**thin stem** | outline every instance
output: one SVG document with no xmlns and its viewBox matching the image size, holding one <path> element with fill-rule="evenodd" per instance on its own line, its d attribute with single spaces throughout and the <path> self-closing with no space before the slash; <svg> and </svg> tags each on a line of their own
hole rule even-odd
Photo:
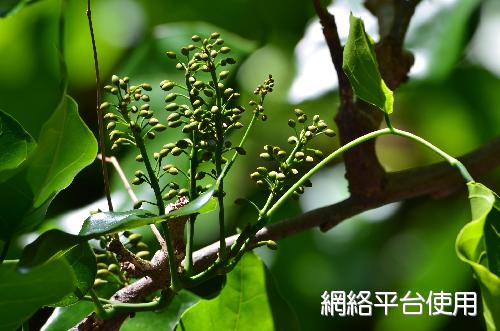
<svg viewBox="0 0 500 331">
<path fill-rule="evenodd" d="M 198 196 L 197 187 L 197 183 L 196 179 L 198 164 L 198 151 L 196 146 L 198 142 L 196 130 L 193 130 L 191 138 L 192 142 L 192 147 L 190 157 L 190 193 L 189 191 L 191 202 Z M 198 215 L 190 215 L 188 222 L 187 230 L 186 257 L 186 263 L 185 268 L 187 276 L 190 276 L 192 273 L 193 265 L 193 261 L 192 256 L 194 248 L 194 242 L 195 222 Z M 185 78 L 185 83 L 189 92 L 192 88 L 192 86 L 189 80 L 190 75 L 189 71 L 186 71 Z M 189 99 L 193 109 L 195 108 L 193 104 L 195 102 L 195 98 L 189 93 Z"/>
<path fill-rule="evenodd" d="M 215 159 L 216 173 L 218 178 L 217 187 L 217 196 L 219 207 L 219 236 L 220 246 L 219 259 L 223 262 L 227 256 L 226 252 L 224 212 L 224 181 L 222 177 L 222 151 L 224 147 L 224 135 L 222 123 L 222 99 L 216 75 L 215 65 L 211 61 L 210 63 L 212 68 L 211 73 L 211 77 L 214 84 L 216 95 L 216 106 L 220 109 L 216 116 L 215 122 L 216 132 L 216 142 Z"/>
<path fill-rule="evenodd" d="M 144 141 L 140 133 L 135 130 L 132 130 L 138 149 L 139 149 L 149 177 L 150 183 L 155 195 L 159 215 L 165 215 L 165 207 L 163 199 L 162 199 L 160 186 L 154 170 L 151 164 L 145 145 Z M 166 222 L 162 222 L 161 226 L 166 245 L 169 262 L 169 266 L 171 277 L 171 285 L 173 290 L 176 291 L 179 285 L 178 281 L 177 266 L 176 267 L 175 253 L 169 228 Z M 130 123 L 130 119 L 125 110 L 122 113 L 126 121 Z"/>
<path fill-rule="evenodd" d="M 463 164 L 457 159 L 451 156 L 432 144 L 426 140 L 418 136 L 408 132 L 402 130 L 394 129 L 394 134 L 408 138 L 417 142 L 427 147 L 433 151 L 444 159 L 452 166 L 458 169 L 463 178 L 468 182 L 475 181 L 471 175 Z"/>
<path fill-rule="evenodd" d="M 430 149 L 442 157 L 452 166 L 458 169 L 467 183 L 474 180 L 462 163 L 424 139 L 413 134 L 402 130 L 386 128 L 369 133 L 358 138 L 342 146 L 328 156 L 311 169 L 291 187 L 287 191 L 284 195 L 280 197 L 272 207 L 267 211 L 266 216 L 269 217 L 282 205 L 284 201 L 290 197 L 294 191 L 304 184 L 304 182 L 339 155 L 352 148 L 366 141 L 383 135 L 392 134 L 405 137 L 415 141 Z"/>
<path fill-rule="evenodd" d="M 96 107 L 99 131 L 99 148 L 102 155 L 101 162 L 103 177 L 105 193 L 108 205 L 109 211 L 113 211 L 113 206 L 111 198 L 108 170 L 106 160 L 105 162 L 106 154 L 104 136 L 104 120 L 102 112 L 100 109 L 101 99 L 101 86 L 99 66 L 97 50 L 94 33 L 92 19 L 91 4 L 91 0 L 87 0 L 87 9 L 86 14 L 88 19 L 88 23 L 91 37 L 96 80 Z"/>
<path fill-rule="evenodd" d="M 244 144 L 255 122 L 258 117 L 258 112 L 255 112 L 250 122 L 247 127 L 245 132 L 239 144 L 238 143 L 238 147 L 243 147 Z M 221 176 L 222 178 L 225 177 L 231 168 L 239 154 L 235 152 L 232 157 L 231 159 L 226 165 L 222 171 Z"/>
<path fill-rule="evenodd" d="M 89 291 L 90 296 L 94 305 L 95 306 L 97 315 L 103 318 L 107 315 L 106 309 L 104 308 L 103 304 L 93 288 L 92 287 Z"/>
</svg>

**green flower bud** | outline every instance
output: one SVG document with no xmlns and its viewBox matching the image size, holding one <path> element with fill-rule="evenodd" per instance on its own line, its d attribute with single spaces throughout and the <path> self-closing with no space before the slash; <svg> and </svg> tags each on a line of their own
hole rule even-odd
<svg viewBox="0 0 500 331">
<path fill-rule="evenodd" d="M 112 121 L 108 123 L 107 126 L 107 130 L 113 130 L 116 126 L 116 122 Z"/>
<path fill-rule="evenodd" d="M 137 233 L 132 233 L 128 238 L 128 240 L 131 244 L 135 244 L 141 241 L 143 237 L 141 234 Z"/>
<path fill-rule="evenodd" d="M 232 50 L 228 47 L 224 47 L 226 46 L 220 48 L 220 52 L 223 54 L 226 54 L 230 52 Z"/>
<path fill-rule="evenodd" d="M 288 143 L 292 145 L 297 144 L 298 140 L 295 136 L 290 136 L 287 141 L 288 141 Z"/>
<path fill-rule="evenodd" d="M 200 68 L 200 64 L 199 63 L 195 63 L 193 64 L 188 68 L 192 71 L 195 71 L 199 69 Z"/>
<path fill-rule="evenodd" d="M 324 131 L 325 135 L 326 135 L 330 137 L 334 137 L 336 135 L 334 131 L 335 130 L 330 129 L 327 129 Z"/>
<path fill-rule="evenodd" d="M 176 175 L 180 172 L 179 171 L 176 167 L 170 167 L 167 171 L 167 172 L 172 175 Z"/>
<path fill-rule="evenodd" d="M 215 114 L 219 113 L 219 107 L 214 105 L 213 107 L 212 105 L 211 112 Z"/>
<path fill-rule="evenodd" d="M 105 110 L 109 108 L 111 104 L 108 102 L 103 102 L 100 106 L 100 110 Z"/>
<path fill-rule="evenodd" d="M 118 88 L 114 87 L 109 91 L 114 95 L 117 95 L 118 93 Z"/>
<path fill-rule="evenodd" d="M 148 251 L 140 251 L 135 255 L 138 257 L 143 259 L 148 257 L 150 254 L 150 252 Z"/>
<path fill-rule="evenodd" d="M 150 91 L 152 90 L 152 86 L 151 85 L 147 83 L 143 83 L 142 85 L 141 83 L 141 87 L 146 91 Z"/>
<path fill-rule="evenodd" d="M 179 109 L 179 105 L 175 103 L 171 103 L 167 105 L 166 104 L 165 109 L 168 111 L 174 111 L 178 109 Z"/>
<path fill-rule="evenodd" d="M 145 181 L 141 178 L 136 177 L 132 180 L 132 184 L 135 185 L 139 185 L 143 183 Z"/>
<path fill-rule="evenodd" d="M 156 124 L 153 128 L 153 130 L 157 132 L 161 132 L 165 130 L 166 130 L 166 126 L 165 126 L 162 124 Z"/>
<path fill-rule="evenodd" d="M 314 123 L 318 123 L 319 119 L 320 121 L 320 116 L 316 114 L 316 115 L 313 116 L 313 121 Z"/>
<path fill-rule="evenodd" d="M 303 115 L 304 115 L 304 111 L 300 109 L 294 109 L 294 112 L 297 117 L 299 117 Z"/>
<path fill-rule="evenodd" d="M 276 179 L 280 181 L 284 181 L 286 179 L 286 175 L 282 173 L 277 173 L 276 178 Z"/>
<path fill-rule="evenodd" d="M 176 53 L 172 51 L 167 51 L 166 54 L 170 59 L 176 59 Z"/>
<path fill-rule="evenodd" d="M 115 114 L 111 113 L 108 113 L 104 115 L 104 119 L 110 120 L 112 121 L 116 121 L 117 118 Z"/>
<path fill-rule="evenodd" d="M 189 190 L 185 188 L 184 188 L 180 190 L 179 189 L 178 195 L 183 196 L 187 196 L 189 194 Z"/>
<path fill-rule="evenodd" d="M 228 71 L 221 71 L 219 75 L 220 79 L 222 79 L 222 80 L 227 78 L 229 76 L 230 72 Z"/>
<path fill-rule="evenodd" d="M 150 101 L 150 97 L 147 95 L 142 95 L 141 98 L 141 100 L 145 102 L 149 102 Z"/>
<path fill-rule="evenodd" d="M 161 89 L 165 91 L 168 91 L 172 89 L 175 85 L 175 83 L 171 81 L 163 81 L 162 83 L 164 84 L 160 84 Z"/>
<path fill-rule="evenodd" d="M 197 42 L 199 42 L 201 39 L 201 37 L 197 35 L 194 35 L 191 37 L 192 41 Z"/>
<path fill-rule="evenodd" d="M 237 61 L 233 58 L 227 58 L 225 59 L 228 64 L 235 64 L 236 62 Z"/>
<path fill-rule="evenodd" d="M 153 126 L 159 123 L 159 120 L 158 119 L 153 117 L 154 118 L 149 119 L 148 124 L 152 126 Z"/>
<path fill-rule="evenodd" d="M 275 171 L 271 171 L 270 173 L 269 171 L 269 175 L 268 173 L 269 178 L 273 179 L 276 178 L 277 174 L 277 172 Z"/>
<path fill-rule="evenodd" d="M 202 81 L 198 80 L 194 82 L 193 85 L 195 88 L 200 89 L 204 87 L 205 83 Z"/>
<path fill-rule="evenodd" d="M 256 183 L 258 187 L 263 188 L 266 186 L 264 182 L 265 181 L 259 180 L 257 181 L 256 182 Z"/>
<path fill-rule="evenodd" d="M 152 140 L 156 137 L 154 136 L 156 136 L 154 132 L 150 131 L 147 133 L 147 137 Z"/>
<path fill-rule="evenodd" d="M 267 161 L 273 160 L 272 159 L 272 158 L 270 154 L 268 153 L 260 153 L 259 157 L 264 160 Z"/>
<path fill-rule="evenodd" d="M 206 88 L 205 89 L 204 87 L 203 92 L 207 97 L 213 97 L 214 94 L 212 89 Z"/>
<path fill-rule="evenodd" d="M 107 284 L 108 282 L 107 280 L 99 279 L 101 278 L 96 278 L 94 281 L 93 287 L 97 287 Z"/>
<path fill-rule="evenodd" d="M 179 70 L 183 70 L 184 68 L 183 64 L 181 63 L 177 63 L 176 65 L 176 69 Z"/>
<path fill-rule="evenodd" d="M 262 167 L 259 167 L 255 170 L 258 170 L 256 171 L 263 175 L 267 174 L 268 172 L 267 168 L 260 166 Z"/>
<path fill-rule="evenodd" d="M 210 56 L 213 58 L 215 58 L 218 54 L 219 53 L 215 50 L 211 50 L 210 52 Z"/>
<path fill-rule="evenodd" d="M 139 242 L 136 246 L 137 249 L 143 251 L 149 250 L 149 246 L 145 243 L 143 242 Z"/>
<path fill-rule="evenodd" d="M 258 172 L 252 172 L 254 173 L 250 174 L 250 178 L 253 180 L 257 180 L 262 178 L 262 175 Z"/>
<path fill-rule="evenodd" d="M 283 158 L 286 157 L 287 153 L 283 150 L 280 150 L 277 154 L 277 155 L 279 158 Z"/>
<path fill-rule="evenodd" d="M 314 133 L 319 129 L 316 127 L 317 126 L 311 125 L 307 127 L 307 131 L 308 130 L 313 133 Z"/>
<path fill-rule="evenodd" d="M 305 161 L 310 163 L 314 162 L 314 161 L 313 157 L 309 156 L 306 156 Z"/>
<path fill-rule="evenodd" d="M 170 122 L 166 125 L 168 125 L 168 127 L 174 128 L 178 127 L 182 124 L 182 120 L 178 120 L 176 121 Z"/>
<path fill-rule="evenodd" d="M 116 75 L 112 75 L 112 79 L 111 80 L 113 84 L 118 86 L 120 81 L 120 78 Z"/>
<path fill-rule="evenodd" d="M 186 47 L 182 47 L 181 49 L 181 53 L 184 55 L 188 55 L 189 53 L 189 49 Z"/>
<path fill-rule="evenodd" d="M 307 115 L 304 114 L 298 117 L 298 122 L 301 123 L 302 123 L 306 122 L 307 118 Z"/>
<path fill-rule="evenodd" d="M 304 153 L 299 151 L 300 152 L 296 152 L 294 156 L 296 159 L 300 160 L 304 158 L 305 156 L 305 154 Z"/>
<path fill-rule="evenodd" d="M 143 156 L 140 154 L 136 156 L 135 160 L 138 162 L 143 162 Z"/>
<path fill-rule="evenodd" d="M 174 147 L 171 152 L 171 153 L 173 156 L 177 156 L 181 154 L 182 153 L 182 149 L 177 147 Z"/>
<path fill-rule="evenodd" d="M 113 272 L 111 273 L 115 273 L 119 271 L 119 266 L 116 264 L 110 264 L 108 267 L 108 271 Z"/>
<path fill-rule="evenodd" d="M 105 85 L 103 89 L 108 92 L 110 92 L 113 87 L 110 85 Z"/>
<path fill-rule="evenodd" d="M 215 39 L 219 38 L 220 34 L 219 32 L 213 32 L 210 37 L 210 39 Z"/>
</svg>

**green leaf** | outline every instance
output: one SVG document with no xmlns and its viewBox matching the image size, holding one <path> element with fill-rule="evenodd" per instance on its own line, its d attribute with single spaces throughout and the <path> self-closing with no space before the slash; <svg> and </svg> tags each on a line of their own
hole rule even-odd
<svg viewBox="0 0 500 331">
<path fill-rule="evenodd" d="M 41 0 L 2 0 L 0 4 L 0 18 L 6 17 L 14 14 L 18 12 L 23 8 L 28 5 L 29 5 L 37 2 Z"/>
<path fill-rule="evenodd" d="M 266 273 L 264 265 L 254 253 L 247 253 L 241 260 L 232 272 L 228 273 L 226 285 L 219 296 L 211 300 L 202 300 L 184 313 L 181 319 L 183 328 L 180 329 L 187 331 L 200 330 L 223 330 L 227 331 L 234 330 L 275 330 L 271 308 L 266 290 Z"/>
<path fill-rule="evenodd" d="M 31 163 L 27 173 L 27 179 L 31 186 L 34 194 L 34 207 L 36 208 L 65 188 L 70 185 L 76 175 L 85 167 L 93 162 L 97 153 L 97 142 L 92 133 L 79 116 L 77 103 L 70 97 L 65 95 L 53 115 L 45 124 L 42 129 L 38 145 L 32 156 Z"/>
<path fill-rule="evenodd" d="M 14 330 L 21 325 L 24 320 L 28 318 L 37 310 L 41 307 L 56 302 L 69 293 L 73 292 L 75 288 L 75 279 L 72 271 L 69 265 L 64 261 L 58 260 L 35 269 L 31 273 L 21 274 L 16 271 L 16 261 L 7 261 L 0 265 L 0 330 Z"/>
<path fill-rule="evenodd" d="M 479 183 L 472 182 L 468 184 L 472 215 L 472 221 L 464 226 L 457 237 L 456 246 L 457 255 L 463 261 L 469 264 L 472 268 L 474 274 L 480 285 L 483 304 L 483 313 L 488 331 L 500 330 L 500 270 L 498 270 L 498 258 L 500 250 L 500 239 L 492 226 L 498 229 L 500 221 L 500 212 L 496 209 L 499 204 L 498 198 L 491 190 Z"/>
<path fill-rule="evenodd" d="M 85 220 L 79 235 L 73 235 L 57 229 L 53 229 L 43 233 L 33 242 L 25 247 L 22 253 L 19 265 L 19 270 L 26 271 L 49 260 L 61 257 L 76 246 L 89 240 L 101 236 L 116 233 L 121 231 L 191 215 L 210 212 L 216 208 L 217 204 L 216 200 L 212 196 L 215 190 L 212 189 L 186 205 L 166 215 L 158 216 L 141 209 L 123 212 L 105 212 L 93 214 Z"/>
<path fill-rule="evenodd" d="M 58 307 L 67 306 L 75 303 L 81 299 L 93 286 L 97 271 L 96 257 L 88 242 L 81 243 L 74 247 L 65 254 L 64 258 L 70 265 L 76 278 L 76 282 L 77 286 L 74 292 L 69 294 L 53 305 Z"/>
<path fill-rule="evenodd" d="M 80 301 L 72 305 L 64 307 L 57 307 L 46 322 L 41 329 L 41 331 L 52 331 L 69 330 L 77 324 L 93 311 L 95 307 L 92 302 Z"/>
<path fill-rule="evenodd" d="M 191 215 L 209 212 L 215 209 L 217 204 L 215 199 L 211 198 L 215 190 L 213 189 L 206 192 L 196 199 L 184 206 L 165 215 L 159 216 L 152 214 L 149 212 L 141 209 L 124 212 L 105 212 L 93 214 L 85 221 L 79 234 L 88 238 L 93 238 L 102 235 L 116 233 L 121 231 L 155 223 L 166 221 L 177 218 Z"/>
<path fill-rule="evenodd" d="M 85 237 L 70 234 L 57 229 L 52 229 L 41 234 L 36 240 L 25 247 L 23 251 L 20 259 L 18 268 L 20 272 L 27 272 L 32 268 L 51 260 L 61 257 L 67 253 L 73 248 L 79 244 L 89 240 Z"/>
<path fill-rule="evenodd" d="M 45 217 L 46 211 L 55 195 L 69 185 L 78 172 L 93 161 L 97 152 L 97 144 L 93 135 L 79 116 L 75 101 L 68 96 L 64 96 L 61 102 L 52 116 L 43 126 L 38 146 L 35 147 L 22 171 L 16 173 L 11 177 L 0 183 L 0 208 L 2 212 L 0 216 L 0 239 L 7 240 L 20 233 L 29 231 L 38 224 Z M 25 135 L 28 153 L 36 145 Z M 17 128 L 18 135 L 23 136 L 21 128 Z"/>
<path fill-rule="evenodd" d="M 139 330 L 143 331 L 174 330 L 182 314 L 193 305 L 199 302 L 200 299 L 196 296 L 187 291 L 180 291 L 166 309 L 158 312 L 142 312 L 136 313 L 135 317 L 127 319 L 120 329 L 122 331 L 135 331 Z"/>
<path fill-rule="evenodd" d="M 367 102 L 376 106 L 388 114 L 392 113 L 394 100 L 392 91 L 386 85 L 382 78 L 378 68 L 378 64 L 374 48 L 374 42 L 365 31 L 364 24 L 362 20 L 350 14 L 350 28 L 348 37 L 343 54 L 343 68 L 357 97 Z"/>
<path fill-rule="evenodd" d="M 3 181 L 11 177 L 15 174 L 15 170 L 23 164 L 36 146 L 36 143 L 29 133 L 27 133 L 21 125 L 10 115 L 0 110 L 0 181 Z"/>
</svg>

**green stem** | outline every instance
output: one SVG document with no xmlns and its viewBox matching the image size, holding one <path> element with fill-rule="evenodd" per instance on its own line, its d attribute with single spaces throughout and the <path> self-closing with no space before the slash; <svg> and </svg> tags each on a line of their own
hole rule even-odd
<svg viewBox="0 0 500 331">
<path fill-rule="evenodd" d="M 165 215 L 165 206 L 161 194 L 161 190 L 158 179 L 152 166 L 146 149 L 145 144 L 140 132 L 133 129 L 130 131 L 132 131 L 135 141 L 143 159 L 149 178 L 150 183 L 155 195 L 159 215 Z M 169 266 L 171 277 L 171 287 L 175 292 L 179 284 L 174 250 L 170 231 L 166 222 L 162 222 L 161 226 L 163 234 L 166 243 L 169 262 Z M 130 119 L 125 110 L 122 113 L 126 121 L 130 124 Z"/>
<path fill-rule="evenodd" d="M 449 155 L 424 139 L 405 131 L 393 128 L 386 128 L 369 133 L 358 138 L 342 146 L 328 156 L 311 169 L 299 180 L 290 188 L 287 191 L 265 214 L 269 217 L 282 205 L 284 201 L 290 197 L 294 191 L 304 184 L 307 179 L 308 179 L 328 163 L 341 154 L 350 149 L 364 142 L 375 138 L 384 135 L 392 134 L 405 137 L 415 141 L 424 146 L 432 150 L 443 158 L 452 166 L 458 169 L 467 183 L 474 180 L 463 164 L 458 160 Z"/>
<path fill-rule="evenodd" d="M 94 305 L 96 309 L 96 312 L 99 317 L 105 318 L 105 317 L 107 314 L 107 312 L 102 303 L 100 299 L 93 288 L 92 287 L 89 291 L 90 296 Z"/>
<path fill-rule="evenodd" d="M 222 123 L 222 101 L 221 92 L 218 83 L 215 66 L 213 62 L 210 62 L 211 74 L 212 81 L 213 81 L 216 94 L 216 105 L 219 109 L 215 119 L 216 139 L 215 164 L 218 181 L 217 182 L 217 196 L 219 207 L 219 240 L 220 244 L 219 255 L 219 259 L 223 262 L 226 258 L 225 225 L 224 206 L 224 182 L 222 176 L 222 153 L 224 146 L 224 135 Z"/>
<path fill-rule="evenodd" d="M 244 144 L 255 122 L 259 115 L 256 111 L 247 127 L 245 132 L 239 144 L 238 143 L 238 147 L 243 147 Z M 221 176 L 223 178 L 225 177 L 231 168 L 239 154 L 235 152 L 232 157 L 231 159 L 226 165 L 222 171 Z"/>
<path fill-rule="evenodd" d="M 192 148 L 190 158 L 190 197 L 191 201 L 197 198 L 198 194 L 197 195 L 196 183 L 197 185 L 196 177 L 197 173 L 198 161 L 197 139 L 196 130 L 193 130 L 192 135 Z M 187 276 L 189 276 L 192 274 L 193 264 L 192 256 L 194 248 L 194 233 L 195 229 L 194 227 L 197 215 L 190 215 L 188 222 L 187 232 L 186 255 L 186 263 L 185 268 Z M 192 87 L 189 81 L 190 72 L 186 72 L 185 79 L 185 83 L 189 92 L 192 88 Z M 189 99 L 194 111 L 194 104 L 195 99 L 189 93 Z"/>
</svg>

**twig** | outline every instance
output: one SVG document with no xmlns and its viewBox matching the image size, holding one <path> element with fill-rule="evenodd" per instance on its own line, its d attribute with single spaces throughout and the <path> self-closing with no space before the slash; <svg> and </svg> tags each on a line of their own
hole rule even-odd
<svg viewBox="0 0 500 331">
<path fill-rule="evenodd" d="M 97 51 L 93 27 L 92 19 L 91 4 L 91 0 L 87 0 L 87 9 L 86 11 L 92 44 L 93 55 L 95 71 L 96 83 L 96 107 L 99 131 L 99 145 L 100 151 L 102 155 L 101 162 L 103 177 L 105 193 L 108 205 L 109 211 L 113 211 L 113 207 L 110 190 L 108 170 L 107 165 L 105 160 L 106 158 L 106 148 L 104 138 L 104 120 L 102 112 L 100 109 L 101 99 L 101 88 L 100 75 Z"/>
</svg>

